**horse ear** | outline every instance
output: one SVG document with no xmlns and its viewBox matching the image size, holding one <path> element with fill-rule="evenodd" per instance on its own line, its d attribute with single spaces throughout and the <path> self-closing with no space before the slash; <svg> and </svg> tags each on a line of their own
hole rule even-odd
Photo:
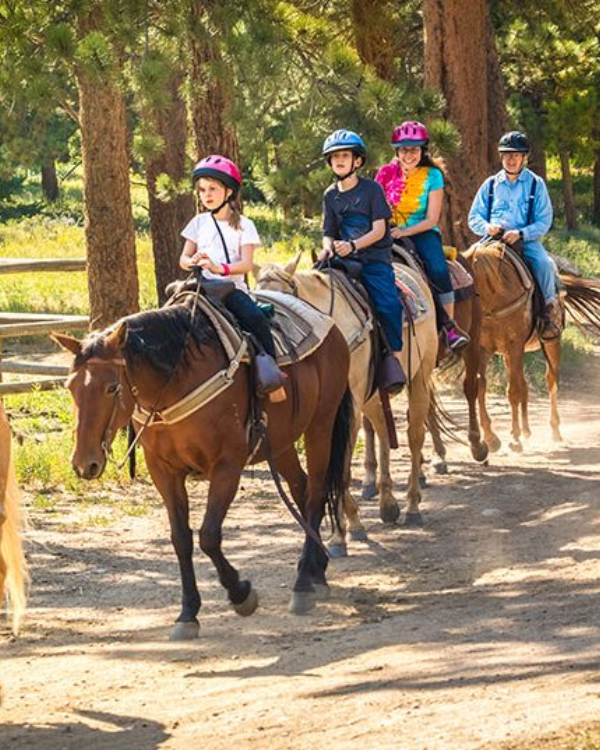
<svg viewBox="0 0 600 750">
<path fill-rule="evenodd" d="M 297 254 L 295 258 L 288 263 L 284 268 L 285 272 L 292 276 L 294 275 L 300 262 L 302 255 L 302 249 Z"/>
<path fill-rule="evenodd" d="M 73 337 L 55 332 L 51 332 L 50 337 L 64 349 L 70 352 L 76 356 L 81 353 L 81 341 Z"/>
<path fill-rule="evenodd" d="M 116 350 L 120 350 L 123 348 L 127 334 L 127 325 L 125 321 L 116 324 L 113 330 L 107 335 L 106 342 L 107 346 Z"/>
</svg>

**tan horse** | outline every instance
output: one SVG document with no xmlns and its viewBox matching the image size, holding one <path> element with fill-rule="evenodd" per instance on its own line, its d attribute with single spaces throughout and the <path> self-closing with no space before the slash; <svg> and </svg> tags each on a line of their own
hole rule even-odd
<svg viewBox="0 0 600 750">
<path fill-rule="evenodd" d="M 489 360 L 496 353 L 502 354 L 508 377 L 508 396 L 511 407 L 512 423 L 510 448 L 518 452 L 523 450 L 521 437 L 529 438 L 531 434 L 528 415 L 528 389 L 524 374 L 524 352 L 542 349 L 546 362 L 546 380 L 550 401 L 550 422 L 552 438 L 556 441 L 561 441 L 558 395 L 561 338 L 541 342 L 534 330 L 533 283 L 527 275 L 521 273 L 506 255 L 506 246 L 500 242 L 491 242 L 484 245 L 475 245 L 465 254 L 472 265 L 481 301 L 483 316 L 480 342 L 481 346 L 479 401 L 481 423 L 485 440 L 490 450 L 497 451 L 502 443 L 491 427 L 491 419 L 486 407 L 486 371 Z M 566 291 L 562 305 L 580 325 L 584 324 L 600 333 L 600 280 L 581 279 L 561 274 L 560 278 Z"/>
<path fill-rule="evenodd" d="M 11 436 L 10 427 L 3 407 L 0 402 L 0 605 L 3 601 L 5 593 L 11 606 L 11 621 L 13 633 L 17 634 L 25 610 L 26 602 L 25 590 L 27 577 L 21 537 L 22 520 L 19 495 L 11 451 Z"/>
<path fill-rule="evenodd" d="M 411 470 L 408 485 L 405 521 L 406 525 L 420 525 L 422 520 L 419 510 L 421 491 L 419 482 L 420 460 L 431 396 L 430 381 L 435 364 L 438 343 L 431 294 L 419 274 L 408 270 L 424 293 L 430 311 L 417 324 L 414 332 L 408 333 L 405 326 L 402 364 L 411 386 L 406 389 L 408 395 L 409 417 L 407 432 L 411 456 Z M 348 342 L 351 352 L 350 385 L 356 413 L 363 412 L 373 424 L 379 438 L 381 475 L 379 489 L 380 516 L 384 522 L 393 523 L 399 518 L 400 511 L 392 492 L 392 481 L 389 469 L 389 438 L 379 395 L 369 397 L 372 391 L 370 360 L 372 355 L 371 336 L 361 334 L 355 315 L 338 287 L 334 284 L 334 292 L 332 316 Z M 254 268 L 258 288 L 288 292 L 310 303 L 322 312 L 330 313 L 332 300 L 331 276 L 316 271 L 300 272 L 296 271 L 302 254 L 298 255 L 284 267 L 274 264 Z M 366 533 L 359 516 L 358 505 L 350 493 L 350 466 L 343 505 L 351 539 L 366 539 Z M 346 541 L 343 533 L 333 537 L 329 546 L 330 552 L 337 557 L 346 554 Z M 355 427 L 354 440 L 359 428 L 358 422 Z"/>
</svg>

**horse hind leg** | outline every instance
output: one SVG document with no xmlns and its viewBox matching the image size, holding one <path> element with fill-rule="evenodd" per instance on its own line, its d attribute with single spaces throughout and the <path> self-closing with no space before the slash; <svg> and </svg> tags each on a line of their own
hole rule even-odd
<svg viewBox="0 0 600 750">
<path fill-rule="evenodd" d="M 407 494 L 408 503 L 405 514 L 404 525 L 409 526 L 423 526 L 423 520 L 419 508 L 421 500 L 421 490 L 419 482 L 421 456 L 425 435 L 425 427 L 430 405 L 430 387 L 424 376 L 413 379 L 409 393 L 409 418 L 407 434 L 411 456 L 411 469 Z"/>
<path fill-rule="evenodd" d="M 368 417 L 372 424 L 379 442 L 379 467 L 380 475 L 378 488 L 379 494 L 379 509 L 380 517 L 383 522 L 392 524 L 396 522 L 400 515 L 400 507 L 393 493 L 393 483 L 390 468 L 390 441 L 384 414 L 379 399 L 374 399 L 369 402 L 368 409 Z"/>
<path fill-rule="evenodd" d="M 479 342 L 472 340 L 463 356 L 465 364 L 465 375 L 463 383 L 463 392 L 467 401 L 468 406 L 469 422 L 468 435 L 472 457 L 478 462 L 482 462 L 486 460 L 489 452 L 486 442 L 481 440 L 481 435 L 478 418 L 477 409 L 477 399 L 479 379 Z"/>
<path fill-rule="evenodd" d="M 363 430 L 365 442 L 364 457 L 363 463 L 364 471 L 362 491 L 362 499 L 366 500 L 370 500 L 376 497 L 378 493 L 377 482 L 377 471 L 378 467 L 375 449 L 375 430 L 370 420 L 367 416 L 363 416 Z"/>
<path fill-rule="evenodd" d="M 481 350 L 479 366 L 478 395 L 478 401 L 481 426 L 484 436 L 484 440 L 490 452 L 497 452 L 501 446 L 501 442 L 499 438 L 492 428 L 491 418 L 487 409 L 486 399 L 487 391 L 487 379 L 486 375 L 488 364 L 492 354 L 485 350 Z"/>
</svg>

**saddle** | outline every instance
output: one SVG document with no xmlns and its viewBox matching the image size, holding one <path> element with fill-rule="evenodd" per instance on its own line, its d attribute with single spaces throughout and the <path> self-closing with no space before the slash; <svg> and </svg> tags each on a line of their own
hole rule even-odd
<svg viewBox="0 0 600 750">
<path fill-rule="evenodd" d="M 516 247 L 502 243 L 504 248 L 504 258 L 511 263 L 518 274 L 525 290 L 531 290 L 532 328 L 526 346 L 526 350 L 538 348 L 537 344 L 537 340 L 543 329 L 545 324 L 545 306 L 541 289 L 534 275 L 519 250 L 519 242 Z M 555 321 L 562 331 L 564 327 L 564 311 L 563 309 L 560 321 Z M 562 295 L 559 283 L 557 283 L 558 298 L 560 299 Z"/>
<path fill-rule="evenodd" d="M 473 278 L 464 259 L 452 247 L 453 252 L 448 252 L 449 248 L 444 247 L 445 255 L 456 302 L 468 300 L 475 295 L 475 287 Z M 397 263 L 409 267 L 418 272 L 430 283 L 423 263 L 417 253 L 414 245 L 409 238 L 403 238 L 394 242 L 392 252 L 395 268 Z"/>
</svg>

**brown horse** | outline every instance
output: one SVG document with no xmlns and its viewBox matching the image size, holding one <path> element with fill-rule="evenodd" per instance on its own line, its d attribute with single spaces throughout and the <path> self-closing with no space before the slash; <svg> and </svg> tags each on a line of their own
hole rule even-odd
<svg viewBox="0 0 600 750">
<path fill-rule="evenodd" d="M 261 268 L 255 267 L 257 288 L 287 292 L 309 302 L 322 312 L 331 314 L 348 341 L 351 351 L 350 385 L 356 413 L 362 411 L 374 425 L 380 439 L 380 464 L 382 468 L 379 489 L 380 516 L 384 522 L 394 523 L 401 513 L 392 492 L 392 481 L 390 473 L 390 443 L 380 399 L 373 391 L 371 359 L 372 353 L 372 341 L 342 292 L 330 275 L 315 271 L 301 272 L 297 270 L 301 255 L 300 253 L 284 267 L 270 263 Z M 405 331 L 405 344 L 403 350 L 403 367 L 411 384 L 407 388 L 409 419 L 407 429 L 411 458 L 411 470 L 408 483 L 407 499 L 408 503 L 404 518 L 405 525 L 420 525 L 422 520 L 419 508 L 422 495 L 419 480 L 422 447 L 425 433 L 425 422 L 429 411 L 431 374 L 435 366 L 437 339 L 431 294 L 419 274 L 410 272 L 421 289 L 429 307 L 429 311 L 412 330 Z M 366 533 L 360 520 L 357 503 L 350 493 L 350 468 L 348 464 L 344 507 L 351 539 L 366 540 Z M 334 556 L 346 555 L 347 546 L 344 533 L 333 535 L 328 548 Z M 358 431 L 357 423 L 354 438 Z"/>
<path fill-rule="evenodd" d="M 0 402 L 0 605 L 4 600 L 5 591 L 11 606 L 11 621 L 13 632 L 17 634 L 26 606 L 26 588 L 27 574 L 21 539 L 22 519 L 20 500 L 12 457 L 10 427 L 2 404 Z"/>
<path fill-rule="evenodd" d="M 221 550 L 223 520 L 237 490 L 245 464 L 265 461 L 267 448 L 264 440 L 257 449 L 252 440 L 253 390 L 250 366 L 229 359 L 211 323 L 202 311 L 191 312 L 189 301 L 127 317 L 103 332 L 91 334 L 82 341 L 58 334 L 54 338 L 76 356 L 68 383 L 76 408 L 76 429 L 72 463 L 76 473 L 85 479 L 98 479 L 104 470 L 110 445 L 118 429 L 127 424 L 135 409 L 164 414 L 145 429 L 136 421 L 149 472 L 167 507 L 174 547 L 179 561 L 183 593 L 182 608 L 170 638 L 179 640 L 197 637 L 199 627 L 197 617 L 201 604 L 192 561 L 192 537 L 185 480 L 192 473 L 209 481 L 207 504 L 200 532 L 200 548 L 209 556 L 237 614 L 251 615 L 259 600 L 249 581 L 243 581 Z M 327 594 L 326 567 L 328 558 L 318 539 L 320 523 L 328 506 L 333 519 L 337 516 L 352 418 L 351 399 L 348 388 L 349 351 L 341 332 L 333 325 L 320 346 L 303 359 L 287 367 L 287 400 L 281 403 L 263 402 L 268 440 L 277 471 L 283 476 L 307 523 L 307 533 L 290 604 L 290 611 L 300 614 L 314 605 L 317 594 Z M 187 395 L 198 390 L 200 383 L 208 395 L 195 410 L 166 419 Z M 304 434 L 307 472 L 302 469 L 294 444 Z M 214 384 L 220 381 L 225 385 L 215 391 Z"/>
<path fill-rule="evenodd" d="M 514 264 L 507 254 L 507 246 L 497 240 L 488 243 L 474 246 L 465 254 L 473 268 L 483 310 L 481 346 L 479 402 L 481 422 L 485 440 L 492 451 L 497 451 L 502 443 L 492 428 L 489 414 L 486 407 L 486 371 L 489 360 L 496 352 L 503 356 L 508 378 L 508 396 L 511 407 L 512 423 L 510 448 L 518 452 L 523 450 L 521 435 L 528 439 L 531 434 L 528 416 L 528 389 L 524 374 L 524 352 L 542 349 L 546 362 L 546 380 L 550 401 L 550 422 L 552 438 L 556 441 L 561 441 L 558 395 L 561 342 L 560 337 L 542 342 L 537 334 L 534 317 L 533 303 L 534 283 L 526 268 Z M 582 279 L 560 273 L 560 279 L 566 292 L 562 298 L 563 312 L 568 311 L 579 325 L 586 325 L 600 333 L 600 280 Z"/>
</svg>

